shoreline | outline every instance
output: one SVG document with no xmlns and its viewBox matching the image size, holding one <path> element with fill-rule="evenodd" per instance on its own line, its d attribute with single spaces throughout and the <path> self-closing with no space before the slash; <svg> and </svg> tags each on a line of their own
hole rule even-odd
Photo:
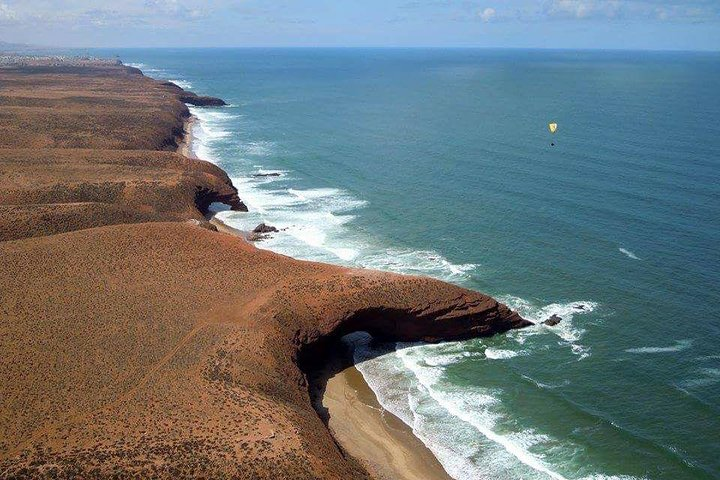
<svg viewBox="0 0 720 480">
<path fill-rule="evenodd" d="M 336 348 L 327 362 L 320 367 L 307 372 L 311 401 L 315 409 L 342 450 L 356 460 L 374 477 L 381 480 L 453 480 L 427 446 L 413 433 L 411 428 L 400 419 L 380 405 L 375 393 L 366 382 L 361 372 L 355 367 L 351 348 L 337 341 Z M 184 134 L 178 145 L 178 153 L 190 159 L 199 159 L 193 149 L 193 127 L 199 120 L 192 114 L 184 123 Z M 247 233 L 226 224 L 213 214 L 207 219 L 220 232 L 240 237 L 250 244 Z"/>
<path fill-rule="evenodd" d="M 7 335 L 3 337 L 7 368 L 0 369 L 0 410 L 11 413 L 15 421 L 0 423 L 0 470 L 8 477 L 268 478 L 368 479 L 372 474 L 340 446 L 312 404 L 308 383 L 309 366 L 326 363 L 334 340 L 351 331 L 366 331 L 392 342 L 439 341 L 489 335 L 527 326 L 531 323 L 492 297 L 431 278 L 395 274 L 299 260 L 255 247 L 235 235 L 220 234 L 205 221 L 211 204 L 222 203 L 237 211 L 248 211 L 226 172 L 210 162 L 191 159 L 177 152 L 192 105 L 222 105 L 222 99 L 196 96 L 171 83 L 147 78 L 136 68 L 104 64 L 81 66 L 44 65 L 0 68 L 0 75 L 14 113 L 1 119 L 5 130 L 0 147 L 2 221 L 0 229 L 0 289 L 10 301 L 4 306 Z M 38 89 L 47 96 L 41 101 L 52 105 L 52 114 L 38 108 Z M 401 463 L 391 455 L 381 463 Z M 356 455 L 374 460 L 372 451 Z M 27 295 L 28 289 L 46 294 Z"/>
<path fill-rule="evenodd" d="M 355 366 L 351 347 L 341 342 L 336 342 L 326 362 L 308 373 L 309 389 L 313 406 L 344 452 L 360 463 L 373 477 L 384 480 L 453 480 L 427 446 L 413 433 L 411 428 L 400 419 L 380 405 L 375 393 L 366 382 L 362 374 Z"/>
<path fill-rule="evenodd" d="M 192 114 L 184 120 L 183 129 L 183 136 L 179 139 L 178 144 L 177 153 L 191 159 L 198 159 L 192 147 L 193 137 L 193 128 L 198 119 Z"/>
<path fill-rule="evenodd" d="M 183 136 L 179 139 L 178 144 L 177 153 L 187 158 L 194 160 L 202 160 L 195 153 L 193 149 L 193 138 L 194 140 L 193 129 L 194 125 L 200 121 L 193 115 L 184 120 L 183 132 Z M 206 220 L 220 232 L 231 235 L 237 236 L 248 242 L 248 232 L 243 231 L 228 225 L 221 220 L 214 213 L 207 216 Z"/>
</svg>

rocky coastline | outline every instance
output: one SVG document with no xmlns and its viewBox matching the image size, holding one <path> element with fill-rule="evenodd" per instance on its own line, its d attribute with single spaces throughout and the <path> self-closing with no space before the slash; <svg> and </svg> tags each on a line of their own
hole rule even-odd
<svg viewBox="0 0 720 480">
<path fill-rule="evenodd" d="M 224 101 L 187 92 L 176 85 L 147 78 L 139 70 L 108 62 L 86 62 L 80 65 L 10 65 L 0 68 L 0 162 L 0 355 L 0 478 L 219 478 L 328 479 L 371 478 L 367 470 L 339 447 L 312 405 L 306 372 L 324 360 L 342 335 L 361 330 L 385 340 L 433 342 L 491 335 L 531 324 L 506 306 L 485 295 L 431 279 L 301 261 L 259 249 L 240 238 L 208 227 L 205 215 L 211 202 L 222 202 L 239 211 L 247 210 L 226 173 L 211 163 L 176 154 L 189 113 L 186 105 L 221 106 Z"/>
</svg>

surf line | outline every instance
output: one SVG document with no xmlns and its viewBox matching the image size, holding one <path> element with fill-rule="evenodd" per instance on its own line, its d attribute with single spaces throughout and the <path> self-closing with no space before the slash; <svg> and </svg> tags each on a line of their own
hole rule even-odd
<svg viewBox="0 0 720 480">
<path fill-rule="evenodd" d="M 543 473 L 556 480 L 568 480 L 567 478 L 551 470 L 539 460 L 505 437 L 496 433 L 489 428 L 474 421 L 472 417 L 450 403 L 443 400 L 436 392 L 429 383 L 423 380 L 405 354 L 401 350 L 397 350 L 398 355 L 407 369 L 411 371 L 417 379 L 420 384 L 424 386 L 429 395 L 452 415 L 464 422 L 472 426 L 488 439 L 498 444 L 522 463 L 538 471 Z"/>
</svg>

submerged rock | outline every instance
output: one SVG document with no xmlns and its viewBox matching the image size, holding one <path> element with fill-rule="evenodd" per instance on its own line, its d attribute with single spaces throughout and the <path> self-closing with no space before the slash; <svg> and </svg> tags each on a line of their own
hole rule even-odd
<svg viewBox="0 0 720 480">
<path fill-rule="evenodd" d="M 550 318 L 546 319 L 543 323 L 546 325 L 550 326 L 554 326 L 558 324 L 562 321 L 562 318 L 556 314 L 553 314 Z"/>
<path fill-rule="evenodd" d="M 277 172 L 274 172 L 270 173 L 257 173 L 252 176 L 254 177 L 277 177 L 281 176 L 281 174 Z"/>
</svg>

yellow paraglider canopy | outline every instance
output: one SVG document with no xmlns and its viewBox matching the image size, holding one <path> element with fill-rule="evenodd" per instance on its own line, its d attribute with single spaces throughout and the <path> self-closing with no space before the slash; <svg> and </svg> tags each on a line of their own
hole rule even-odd
<svg viewBox="0 0 720 480">
<path fill-rule="evenodd" d="M 557 123 L 549 123 L 548 126 L 549 131 L 554 134 L 557 130 L 558 126 Z"/>
</svg>

